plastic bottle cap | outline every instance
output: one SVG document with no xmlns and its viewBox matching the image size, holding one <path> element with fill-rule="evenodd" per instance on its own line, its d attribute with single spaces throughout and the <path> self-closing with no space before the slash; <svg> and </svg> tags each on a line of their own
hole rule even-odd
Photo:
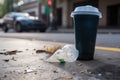
<svg viewBox="0 0 120 80">
<path fill-rule="evenodd" d="M 71 17 L 73 17 L 75 15 L 83 14 L 96 15 L 100 17 L 98 18 L 102 18 L 102 14 L 101 13 L 98 9 L 99 8 L 94 7 L 90 5 L 86 5 L 88 6 L 82 6 L 76 7 L 74 11 L 71 13 Z"/>
</svg>

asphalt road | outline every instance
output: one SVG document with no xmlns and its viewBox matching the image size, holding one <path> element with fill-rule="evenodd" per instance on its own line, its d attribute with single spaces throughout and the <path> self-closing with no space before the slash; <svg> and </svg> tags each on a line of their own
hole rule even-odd
<svg viewBox="0 0 120 80">
<path fill-rule="evenodd" d="M 1 31 L 0 33 L 0 37 L 15 38 L 25 39 L 34 40 L 36 40 L 49 41 L 56 42 L 67 43 L 74 44 L 75 40 L 75 36 L 74 33 L 44 33 L 34 32 L 30 32 L 26 33 L 28 32 L 19 33 L 13 32 L 5 33 Z M 112 47 L 119 48 L 120 46 L 120 34 L 97 34 L 96 45 L 99 46 L 108 47 Z"/>
</svg>

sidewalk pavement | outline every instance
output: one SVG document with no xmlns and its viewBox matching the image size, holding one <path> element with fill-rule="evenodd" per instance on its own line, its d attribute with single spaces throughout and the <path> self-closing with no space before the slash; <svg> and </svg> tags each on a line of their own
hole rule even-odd
<svg viewBox="0 0 120 80">
<path fill-rule="evenodd" d="M 120 29 L 98 29 L 97 33 L 98 32 L 100 34 L 120 34 Z M 59 30 L 53 31 L 48 30 L 48 32 L 52 32 L 65 33 L 74 33 L 74 29 L 61 28 L 57 29 Z"/>
<path fill-rule="evenodd" d="M 120 53 L 118 52 L 114 52 L 98 50 L 95 51 L 94 60 L 88 61 L 78 61 L 71 63 L 65 62 L 67 63 L 54 63 L 46 62 L 46 60 L 51 54 L 44 52 L 40 52 L 36 53 L 36 51 L 40 50 L 46 47 L 47 46 L 62 46 L 66 44 L 60 43 L 50 42 L 31 40 L 18 39 L 8 38 L 0 38 L 0 80 L 120 80 Z M 7 54 L 3 53 L 5 52 L 9 52 Z M 49 47 L 48 48 L 49 50 Z"/>
</svg>

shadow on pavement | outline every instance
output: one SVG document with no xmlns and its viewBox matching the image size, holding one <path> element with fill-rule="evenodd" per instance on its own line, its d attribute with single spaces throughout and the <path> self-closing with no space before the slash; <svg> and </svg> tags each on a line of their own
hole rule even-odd
<svg viewBox="0 0 120 80">
<path fill-rule="evenodd" d="M 96 51 L 95 55 L 95 59 L 90 61 L 78 61 L 71 63 L 67 63 L 67 62 L 63 64 L 64 63 L 53 63 L 53 65 L 58 67 L 66 71 L 72 75 L 74 76 L 78 76 L 78 80 L 82 80 L 80 79 L 86 80 L 90 80 L 88 79 L 93 80 L 120 80 L 120 63 L 119 65 L 120 60 L 119 53 L 115 53 L 106 51 Z M 92 77 L 94 77 L 94 79 L 89 79 Z"/>
</svg>

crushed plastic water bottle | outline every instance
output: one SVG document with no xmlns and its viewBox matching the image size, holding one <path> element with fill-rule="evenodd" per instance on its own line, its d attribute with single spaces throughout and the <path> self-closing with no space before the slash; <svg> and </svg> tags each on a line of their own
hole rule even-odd
<svg viewBox="0 0 120 80">
<path fill-rule="evenodd" d="M 60 61 L 65 62 L 73 62 L 77 60 L 75 59 L 77 59 L 79 54 L 77 49 L 72 45 L 66 45 L 61 49 L 57 50 L 51 57 L 46 60 L 49 62 L 62 62 Z"/>
</svg>

